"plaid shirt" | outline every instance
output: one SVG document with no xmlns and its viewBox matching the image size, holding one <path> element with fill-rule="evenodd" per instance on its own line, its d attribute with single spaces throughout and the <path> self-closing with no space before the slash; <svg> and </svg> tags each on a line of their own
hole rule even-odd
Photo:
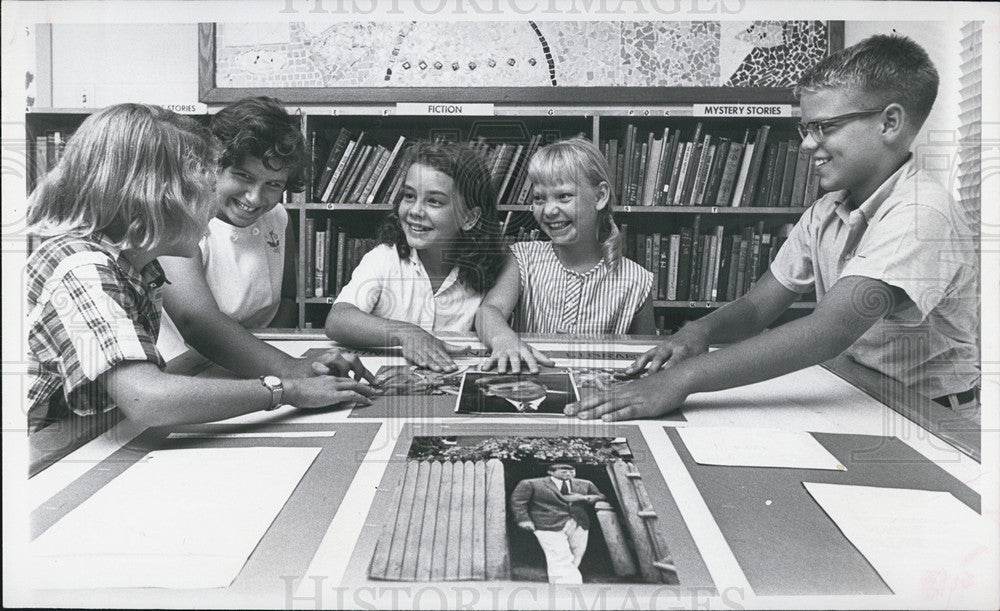
<svg viewBox="0 0 1000 611">
<path fill-rule="evenodd" d="M 138 273 L 111 241 L 100 234 L 86 238 L 62 236 L 46 240 L 28 260 L 26 269 L 28 372 L 28 431 L 40 429 L 53 416 L 65 415 L 67 408 L 80 415 L 90 415 L 109 410 L 115 406 L 97 378 L 122 361 L 150 361 L 163 368 L 164 362 L 155 347 L 159 330 L 162 299 L 160 287 L 165 281 L 162 268 L 155 260 Z"/>
</svg>

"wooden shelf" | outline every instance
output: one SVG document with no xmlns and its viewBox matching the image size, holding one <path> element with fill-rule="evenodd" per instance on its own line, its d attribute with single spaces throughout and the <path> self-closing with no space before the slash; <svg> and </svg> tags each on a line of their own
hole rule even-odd
<svg viewBox="0 0 1000 611">
<path fill-rule="evenodd" d="M 751 216 L 755 215 L 778 216 L 800 216 L 807 208 L 801 207 L 730 207 L 722 206 L 718 207 L 708 206 L 615 206 L 613 212 L 629 214 L 707 214 L 736 215 Z M 500 212 L 531 212 L 531 206 L 523 205 L 502 205 L 497 207 Z"/>
<path fill-rule="evenodd" d="M 346 211 L 391 211 L 393 207 L 388 204 L 369 204 L 347 203 L 310 203 L 300 204 L 288 203 L 284 206 L 291 208 L 301 208 L 307 210 Z"/>
<path fill-rule="evenodd" d="M 708 301 L 669 301 L 655 300 L 652 305 L 656 308 L 695 309 L 713 309 L 721 307 L 732 302 Z M 814 302 L 803 301 L 793 303 L 788 307 L 791 309 L 815 309 L 816 303 Z"/>
</svg>

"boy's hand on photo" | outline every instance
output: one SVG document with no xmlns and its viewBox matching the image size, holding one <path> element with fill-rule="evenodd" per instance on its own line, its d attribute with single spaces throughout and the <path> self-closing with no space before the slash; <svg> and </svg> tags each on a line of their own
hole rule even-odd
<svg viewBox="0 0 1000 611">
<path fill-rule="evenodd" d="M 356 406 L 366 406 L 371 405 L 370 397 L 376 395 L 376 390 L 367 384 L 348 378 L 325 375 L 308 378 L 284 380 L 285 391 L 284 402 L 299 408 L 319 408 L 337 404 L 351 403 Z"/>
<path fill-rule="evenodd" d="M 630 365 L 625 370 L 626 375 L 636 374 L 648 368 L 651 374 L 673 366 L 681 361 L 708 351 L 708 341 L 699 333 L 682 329 L 660 344 L 641 355 Z"/>
<path fill-rule="evenodd" d="M 492 353 L 485 363 L 479 368 L 484 371 L 489 371 L 495 367 L 497 373 L 506 373 L 509 365 L 509 371 L 516 374 L 521 372 L 521 363 L 524 362 L 529 372 L 533 374 L 539 372 L 539 363 L 545 366 L 550 367 L 554 365 L 553 361 L 543 353 L 517 338 L 515 334 L 508 337 L 502 337 L 491 342 L 492 346 Z"/>
<path fill-rule="evenodd" d="M 378 386 L 378 381 L 370 371 L 366 369 L 356 354 L 335 349 L 331 349 L 307 363 L 312 376 L 329 375 L 347 378 L 353 372 L 355 380 L 366 380 L 373 386 Z"/>
<path fill-rule="evenodd" d="M 612 389 L 591 395 L 575 403 L 567 405 L 564 414 L 586 420 L 599 418 L 606 421 L 653 418 L 663 416 L 680 407 L 686 399 L 689 393 L 679 381 L 670 380 L 671 372 L 664 372 L 657 375 L 635 380 Z"/>
<path fill-rule="evenodd" d="M 457 371 L 458 367 L 452 359 L 452 355 L 461 355 L 469 352 L 470 346 L 459 346 L 445 342 L 419 328 L 415 328 L 400 337 L 399 340 L 404 358 L 409 362 L 419 367 L 429 369 L 436 372 L 452 372 Z"/>
</svg>

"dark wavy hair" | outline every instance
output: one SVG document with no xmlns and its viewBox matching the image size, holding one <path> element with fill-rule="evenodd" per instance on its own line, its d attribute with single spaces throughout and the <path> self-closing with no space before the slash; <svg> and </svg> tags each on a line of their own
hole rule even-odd
<svg viewBox="0 0 1000 611">
<path fill-rule="evenodd" d="M 453 180 L 462 204 L 469 210 L 479 209 L 480 215 L 475 225 L 468 231 L 462 230 L 450 249 L 445 252 L 445 260 L 458 268 L 458 281 L 469 288 L 484 294 L 493 286 L 503 264 L 497 208 L 497 194 L 483 156 L 466 144 L 446 143 L 416 142 L 407 149 L 402 160 L 401 171 L 405 173 L 415 164 L 423 165 L 443 173 Z M 378 233 L 378 242 L 395 247 L 401 259 L 409 258 L 411 250 L 401 227 L 398 213 L 402 194 L 394 202 L 394 212 L 388 216 Z"/>
<path fill-rule="evenodd" d="M 286 188 L 295 193 L 305 190 L 305 171 L 308 158 L 304 139 L 301 132 L 298 119 L 288 114 L 278 99 L 263 96 L 242 99 L 227 106 L 214 115 L 210 124 L 211 131 L 222 147 L 218 165 L 223 169 L 241 163 L 248 155 L 260 158 L 264 166 L 274 171 L 289 170 Z"/>
</svg>

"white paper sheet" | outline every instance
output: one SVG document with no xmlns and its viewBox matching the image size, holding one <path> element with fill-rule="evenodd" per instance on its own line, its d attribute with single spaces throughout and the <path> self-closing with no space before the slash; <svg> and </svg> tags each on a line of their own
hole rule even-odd
<svg viewBox="0 0 1000 611">
<path fill-rule="evenodd" d="M 202 448 L 150 452 L 148 456 L 125 471 L 43 533 L 31 544 L 36 588 L 99 588 L 126 587 L 203 588 L 229 587 L 321 448 L 257 448 Z"/>
<path fill-rule="evenodd" d="M 808 482 L 803 485 L 849 540 L 866 558 L 895 594 L 930 608 L 977 608 L 984 601 L 981 597 L 996 590 L 995 561 L 989 549 L 996 544 L 983 538 L 986 531 L 981 516 L 948 492 L 844 485 Z"/>
<path fill-rule="evenodd" d="M 270 432 L 262 431 L 260 432 L 222 433 L 202 432 L 192 432 L 170 433 L 167 439 L 232 439 L 255 438 L 326 438 L 333 437 L 337 431 L 276 431 Z"/>
<path fill-rule="evenodd" d="M 846 470 L 844 466 L 808 432 L 783 430 L 716 427 L 678 427 L 678 433 L 697 464 L 807 469 Z"/>
</svg>

